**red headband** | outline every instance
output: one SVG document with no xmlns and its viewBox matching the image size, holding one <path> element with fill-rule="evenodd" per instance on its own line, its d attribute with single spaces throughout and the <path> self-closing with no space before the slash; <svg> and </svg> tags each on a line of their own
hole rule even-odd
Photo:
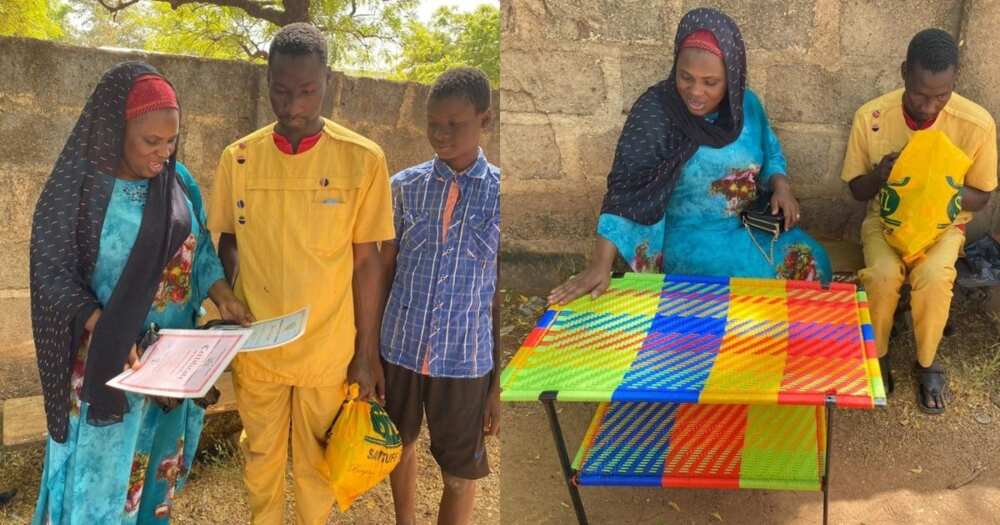
<svg viewBox="0 0 1000 525">
<path fill-rule="evenodd" d="M 720 58 L 723 58 L 723 54 L 716 38 L 709 30 L 698 30 L 687 36 L 681 43 L 681 49 L 688 48 L 694 48 L 707 51 L 715 55 Z"/>
<path fill-rule="evenodd" d="M 127 121 L 149 112 L 164 109 L 179 109 L 174 89 L 167 81 L 160 76 L 149 74 L 136 79 L 129 92 L 126 103 L 125 116 Z"/>
</svg>

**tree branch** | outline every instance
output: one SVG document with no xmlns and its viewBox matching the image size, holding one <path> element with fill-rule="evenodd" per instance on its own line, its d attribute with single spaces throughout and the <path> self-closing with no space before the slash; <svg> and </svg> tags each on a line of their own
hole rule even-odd
<svg viewBox="0 0 1000 525">
<path fill-rule="evenodd" d="M 155 0 L 170 4 L 171 8 L 175 10 L 184 5 L 191 4 L 210 4 L 222 7 L 231 7 L 241 9 L 249 15 L 253 17 L 268 21 L 278 26 L 282 26 L 302 20 L 295 20 L 291 19 L 287 4 L 291 1 L 296 0 L 286 0 L 286 8 L 284 11 L 271 7 L 273 2 L 261 3 L 250 0 Z"/>
<path fill-rule="evenodd" d="M 114 3 L 110 3 L 110 0 L 98 0 L 98 2 L 112 14 L 127 8 L 139 2 L 141 0 L 118 0 Z"/>
</svg>

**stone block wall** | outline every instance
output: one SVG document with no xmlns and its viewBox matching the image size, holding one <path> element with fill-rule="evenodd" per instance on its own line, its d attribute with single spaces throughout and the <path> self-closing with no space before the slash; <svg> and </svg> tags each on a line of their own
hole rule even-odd
<svg viewBox="0 0 1000 525">
<path fill-rule="evenodd" d="M 693 0 L 508 0 L 502 4 L 502 152 L 505 163 L 503 191 L 504 247 L 507 273 L 519 286 L 546 286 L 566 275 L 569 268 L 579 267 L 589 249 L 615 146 L 629 107 L 644 90 L 670 73 L 676 25 L 687 10 L 705 5 L 721 8 L 739 23 L 748 48 L 749 85 L 761 97 L 783 145 L 798 197 L 804 209 L 803 226 L 818 237 L 857 239 L 863 207 L 851 199 L 839 175 L 853 112 L 866 100 L 901 86 L 900 67 L 910 38 L 921 29 L 939 26 L 960 38 L 962 67 L 958 90 L 1000 116 L 1000 77 L 994 61 L 1000 41 L 1000 1 L 806 0 L 781 1 Z M 1000 217 L 996 200 L 970 227 L 970 235 L 979 235 Z"/>
<path fill-rule="evenodd" d="M 202 59 L 190 57 L 69 47 L 32 39 L 0 38 L 0 188 L 0 252 L 5 256 L 0 268 L 0 356 L 6 348 L 30 344 L 28 273 L 28 244 L 35 201 L 82 107 L 103 72 L 116 63 L 128 59 L 143 59 L 157 67 L 177 88 L 182 108 L 180 156 L 209 194 L 215 165 L 224 146 L 274 120 L 267 99 L 266 67 L 247 63 Z M 333 77 L 323 114 L 373 139 L 384 148 L 391 173 L 429 158 L 434 154 L 425 139 L 425 102 L 429 86 L 353 77 L 337 73 Z M 486 136 L 487 156 L 499 166 L 498 142 L 489 140 L 493 130 Z"/>
</svg>

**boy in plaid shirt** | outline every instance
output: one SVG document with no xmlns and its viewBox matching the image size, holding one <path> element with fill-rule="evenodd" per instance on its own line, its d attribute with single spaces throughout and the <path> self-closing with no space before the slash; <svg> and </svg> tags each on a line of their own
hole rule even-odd
<svg viewBox="0 0 1000 525">
<path fill-rule="evenodd" d="M 489 81 L 481 71 L 471 68 L 455 68 L 444 73 L 433 86 L 427 102 L 427 137 L 436 154 L 434 159 L 402 171 L 390 179 L 397 232 L 395 242 L 384 242 L 381 255 L 392 285 L 383 318 L 380 347 L 384 368 L 384 391 L 387 412 L 397 426 L 404 445 L 401 461 L 391 476 L 397 524 L 414 524 L 417 464 L 414 446 L 426 412 L 433 456 L 441 469 L 444 487 L 437 521 L 452 524 L 470 523 L 474 505 L 475 481 L 490 473 L 483 438 L 499 431 L 498 336 L 495 329 L 499 313 L 497 287 L 497 258 L 499 238 L 499 169 L 488 162 L 480 146 L 481 133 L 491 122 Z"/>
</svg>

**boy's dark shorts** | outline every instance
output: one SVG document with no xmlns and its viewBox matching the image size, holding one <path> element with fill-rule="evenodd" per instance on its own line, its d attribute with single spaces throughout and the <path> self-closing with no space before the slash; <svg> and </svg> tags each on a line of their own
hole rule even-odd
<svg viewBox="0 0 1000 525">
<path fill-rule="evenodd" d="M 403 367 L 383 362 L 386 384 L 386 410 L 397 428 L 405 446 L 415 442 L 419 436 L 424 413 L 426 412 L 431 442 L 431 453 L 444 473 L 460 478 L 474 480 L 486 477 L 490 473 L 484 441 L 483 422 L 491 377 L 490 373 L 478 378 L 446 378 L 425 376 Z"/>
</svg>

